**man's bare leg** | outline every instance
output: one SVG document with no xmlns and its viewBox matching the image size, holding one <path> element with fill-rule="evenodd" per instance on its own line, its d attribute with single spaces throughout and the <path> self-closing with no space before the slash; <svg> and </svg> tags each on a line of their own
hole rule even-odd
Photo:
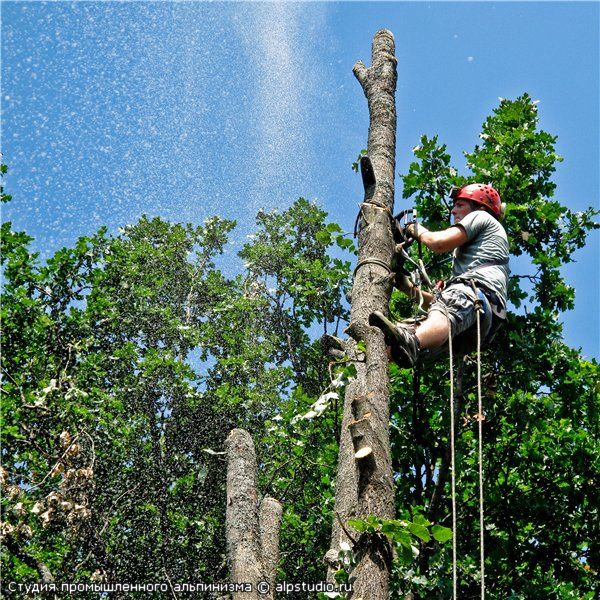
<svg viewBox="0 0 600 600">
<path fill-rule="evenodd" d="M 416 330 L 416 335 L 419 340 L 421 349 L 426 349 L 437 348 L 443 345 L 448 339 L 448 319 L 442 312 L 436 311 L 431 311 L 426 320 L 419 325 Z"/>
</svg>

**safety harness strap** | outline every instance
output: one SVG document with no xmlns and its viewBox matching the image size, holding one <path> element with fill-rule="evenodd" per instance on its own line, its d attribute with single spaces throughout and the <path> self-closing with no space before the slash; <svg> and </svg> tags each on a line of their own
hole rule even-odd
<svg viewBox="0 0 600 600">
<path fill-rule="evenodd" d="M 503 259 L 498 259 L 493 261 L 489 261 L 475 266 L 470 268 L 466 271 L 458 275 L 454 276 L 446 281 L 446 285 L 458 281 L 466 275 L 470 274 L 481 269 L 493 266 L 504 266 L 509 264 L 509 258 L 505 258 Z"/>
<path fill-rule="evenodd" d="M 496 293 L 481 282 L 468 277 L 473 272 L 487 267 L 507 265 L 509 261 L 508 258 L 486 262 L 469 269 L 463 273 L 452 277 L 444 282 L 444 288 L 455 283 L 464 283 L 467 285 L 474 285 L 481 289 L 486 295 L 491 305 L 493 314 L 501 320 L 506 320 L 506 310 L 499 302 Z"/>
</svg>

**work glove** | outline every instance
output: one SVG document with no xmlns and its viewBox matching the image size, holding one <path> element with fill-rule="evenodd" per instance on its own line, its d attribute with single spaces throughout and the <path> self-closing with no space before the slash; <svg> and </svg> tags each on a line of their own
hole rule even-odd
<svg viewBox="0 0 600 600">
<path fill-rule="evenodd" d="M 412 223 L 408 223 L 404 229 L 404 233 L 406 237 L 412 238 L 418 241 L 420 236 L 424 233 L 430 231 L 422 225 L 415 222 L 410 222 Z"/>
</svg>

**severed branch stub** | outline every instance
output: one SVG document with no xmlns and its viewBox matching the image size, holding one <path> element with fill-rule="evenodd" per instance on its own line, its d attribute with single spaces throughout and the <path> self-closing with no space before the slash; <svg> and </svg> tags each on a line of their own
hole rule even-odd
<svg viewBox="0 0 600 600">
<path fill-rule="evenodd" d="M 249 584 L 251 591 L 234 591 L 232 595 L 233 600 L 270 600 L 274 599 L 277 564 L 279 560 L 279 532 L 282 515 L 282 505 L 275 499 L 266 496 L 260 503 L 256 480 L 257 468 L 255 448 L 250 434 L 242 429 L 233 429 L 226 440 L 227 466 L 227 496 L 226 523 L 228 554 L 231 567 L 231 582 Z"/>
<path fill-rule="evenodd" d="M 355 459 L 361 460 L 370 456 L 373 452 L 372 434 L 370 422 L 371 412 L 367 412 L 362 415 L 362 417 L 349 423 L 348 427 L 350 428 L 355 451 Z"/>
</svg>

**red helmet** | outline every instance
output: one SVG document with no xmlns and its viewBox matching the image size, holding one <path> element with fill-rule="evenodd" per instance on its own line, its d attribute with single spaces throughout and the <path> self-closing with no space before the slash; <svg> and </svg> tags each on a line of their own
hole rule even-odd
<svg viewBox="0 0 600 600">
<path fill-rule="evenodd" d="M 500 196 L 494 188 L 486 184 L 474 183 L 458 188 L 453 188 L 450 193 L 450 197 L 455 201 L 459 199 L 469 200 L 482 205 L 491 210 L 494 215 L 499 219 L 501 218 L 502 208 Z"/>
</svg>

